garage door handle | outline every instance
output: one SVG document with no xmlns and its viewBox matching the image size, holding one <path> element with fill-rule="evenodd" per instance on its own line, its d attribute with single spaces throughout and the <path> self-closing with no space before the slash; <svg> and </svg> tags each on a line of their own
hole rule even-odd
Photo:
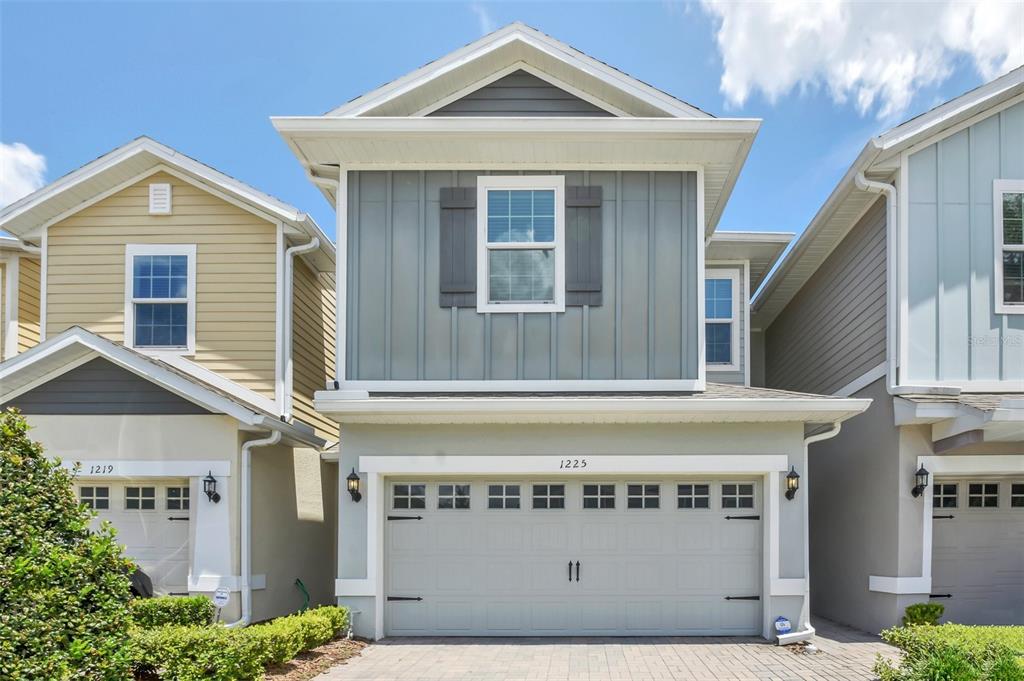
<svg viewBox="0 0 1024 681">
<path fill-rule="evenodd" d="M 734 600 L 740 600 L 747 601 L 760 600 L 760 596 L 755 595 L 753 596 L 726 596 L 725 600 L 729 601 Z"/>
<path fill-rule="evenodd" d="M 736 516 L 729 515 L 725 516 L 725 520 L 760 520 L 760 515 L 744 515 Z"/>
<path fill-rule="evenodd" d="M 576 581 L 579 582 L 580 578 L 580 563 L 578 560 L 576 563 Z"/>
<path fill-rule="evenodd" d="M 385 599 L 390 602 L 395 601 L 416 601 L 418 602 L 424 599 L 421 597 L 416 597 L 394 596 L 389 596 Z"/>
<path fill-rule="evenodd" d="M 404 516 L 388 515 L 386 519 L 389 520 L 421 520 L 424 518 L 421 516 Z"/>
<path fill-rule="evenodd" d="M 573 562 L 570 560 L 568 563 L 568 580 L 571 584 L 572 580 L 572 576 Z"/>
<path fill-rule="evenodd" d="M 183 520 L 185 521 L 189 520 L 189 517 L 177 517 L 171 516 L 173 517 L 168 517 L 167 520 L 172 521 L 176 521 Z"/>
<path fill-rule="evenodd" d="M 940 598 L 945 599 L 949 599 L 953 597 L 953 595 L 951 594 L 929 594 L 929 598 L 932 599 Z"/>
<path fill-rule="evenodd" d="M 955 515 L 933 515 L 933 519 L 953 519 Z"/>
</svg>

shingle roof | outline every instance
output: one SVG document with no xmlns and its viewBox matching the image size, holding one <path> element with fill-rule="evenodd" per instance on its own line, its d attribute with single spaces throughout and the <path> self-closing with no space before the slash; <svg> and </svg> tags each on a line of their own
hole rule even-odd
<svg viewBox="0 0 1024 681">
<path fill-rule="evenodd" d="M 909 401 L 921 404 L 943 404 L 968 406 L 983 411 L 992 411 L 999 408 L 1006 408 L 1006 402 L 1024 402 L 1024 393 L 962 393 L 958 395 L 906 395 L 900 396 Z"/>
<path fill-rule="evenodd" d="M 605 391 L 583 392 L 538 392 L 534 393 L 514 392 L 456 392 L 432 393 L 373 392 L 369 398 L 406 399 L 427 399 L 432 400 L 447 399 L 486 398 L 549 398 L 597 399 L 606 398 L 648 400 L 667 399 L 690 399 L 697 400 L 720 399 L 755 399 L 800 400 L 814 399 L 827 400 L 841 400 L 847 398 L 757 387 L 708 382 L 704 392 L 665 391 L 661 392 L 611 392 Z"/>
</svg>

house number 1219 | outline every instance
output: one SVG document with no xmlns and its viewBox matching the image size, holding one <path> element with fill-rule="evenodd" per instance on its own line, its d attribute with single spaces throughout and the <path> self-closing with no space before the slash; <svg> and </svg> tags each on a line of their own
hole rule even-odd
<svg viewBox="0 0 1024 681">
<path fill-rule="evenodd" d="M 560 469 L 567 469 L 584 468 L 588 465 L 586 459 L 561 459 L 560 462 Z"/>
</svg>

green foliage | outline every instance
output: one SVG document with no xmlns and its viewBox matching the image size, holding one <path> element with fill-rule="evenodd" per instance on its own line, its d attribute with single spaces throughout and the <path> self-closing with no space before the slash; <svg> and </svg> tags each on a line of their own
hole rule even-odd
<svg viewBox="0 0 1024 681">
<path fill-rule="evenodd" d="M 152 627 L 166 625 L 182 625 L 201 626 L 209 624 L 213 621 L 215 607 L 212 601 L 205 596 L 165 596 L 156 598 L 134 599 L 129 603 L 133 621 L 141 627 Z"/>
<path fill-rule="evenodd" d="M 141 673 L 156 673 L 165 681 L 191 681 L 200 679 L 231 680 L 241 681 L 260 678 L 266 666 L 288 661 L 301 652 L 326 643 L 347 630 L 348 610 L 337 607 L 323 607 L 244 628 L 230 629 L 222 625 L 200 626 L 157 626 L 147 629 L 136 629 L 133 633 L 133 649 L 135 670 Z"/>
<path fill-rule="evenodd" d="M 882 638 L 903 651 L 904 655 L 899 665 L 880 659 L 876 663 L 875 672 L 884 681 L 1024 681 L 1024 626 L 971 626 L 955 624 L 945 624 L 938 626 L 916 626 L 892 628 L 882 632 Z"/>
<path fill-rule="evenodd" d="M 915 625 L 937 625 L 939 620 L 944 612 L 944 605 L 937 603 L 918 603 L 908 606 L 905 610 L 905 614 L 902 621 L 904 627 Z"/>
<path fill-rule="evenodd" d="M 29 438 L 27 421 L 13 409 L 0 414 L 0 679 L 122 679 L 128 677 L 129 578 L 133 565 L 123 556 L 109 525 L 93 533 L 88 528 L 94 514 L 79 504 L 72 491 L 72 474 L 46 458 L 40 445 Z"/>
</svg>

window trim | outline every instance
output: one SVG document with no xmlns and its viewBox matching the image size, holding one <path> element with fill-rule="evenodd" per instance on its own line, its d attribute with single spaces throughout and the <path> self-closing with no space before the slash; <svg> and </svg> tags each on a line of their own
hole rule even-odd
<svg viewBox="0 0 1024 681">
<path fill-rule="evenodd" d="M 1002 487 L 999 480 L 976 480 L 965 480 L 966 497 L 964 509 L 968 511 L 976 511 L 997 510 L 1003 508 L 1001 497 Z M 970 487 L 972 485 L 981 485 L 983 490 L 978 494 L 972 494 Z M 971 506 L 971 497 L 980 498 L 982 503 L 980 506 Z M 994 506 L 986 506 L 984 503 L 986 498 L 994 498 L 996 502 Z M 995 492 L 991 494 L 985 491 L 985 485 L 995 485 Z"/>
<path fill-rule="evenodd" d="M 596 482 L 584 481 L 580 486 L 580 510 L 588 511 L 616 510 L 618 507 L 618 482 L 594 481 Z M 586 492 L 587 485 L 594 485 L 598 487 L 596 495 L 589 495 Z M 597 506 L 593 507 L 586 507 L 586 501 L 588 497 L 597 499 Z M 606 495 L 602 493 L 601 486 L 611 486 L 612 490 L 611 495 Z M 610 498 L 612 501 L 612 506 L 601 506 L 601 500 Z"/>
<path fill-rule="evenodd" d="M 477 177 L 477 313 L 565 312 L 565 176 L 559 175 L 485 176 Z M 489 301 L 488 253 L 491 248 L 487 240 L 487 193 L 491 190 L 526 190 L 555 190 L 555 240 L 550 248 L 554 250 L 555 262 L 554 302 L 502 303 L 493 303 Z M 498 250 L 537 248 L 535 243 L 499 245 Z"/>
<path fill-rule="evenodd" d="M 995 179 L 993 183 L 994 265 L 993 275 L 994 281 L 994 293 L 995 313 L 1000 314 L 1024 314 L 1024 303 L 1006 303 L 1003 299 L 1004 290 L 1003 285 L 1003 254 L 1007 251 L 1015 251 L 1024 253 L 1024 246 L 1008 245 L 1003 243 L 1004 233 L 1003 228 L 1002 195 L 1006 193 L 1024 193 L 1024 180 Z"/>
<path fill-rule="evenodd" d="M 937 480 L 933 480 L 932 485 L 932 497 L 933 501 L 932 510 L 953 509 L 959 509 L 960 505 L 959 499 L 960 485 L 959 481 Z M 954 487 L 952 495 L 947 495 L 936 489 L 942 486 L 950 486 Z M 935 505 L 937 501 L 939 502 L 950 498 L 954 500 L 954 506 Z"/>
<path fill-rule="evenodd" d="M 471 482 L 455 482 L 443 481 L 436 484 L 436 509 L 440 511 L 454 510 L 455 511 L 467 511 L 472 510 L 473 487 Z M 452 501 L 452 507 L 441 507 L 441 498 L 450 498 Z M 441 490 L 443 486 L 452 486 L 452 495 L 442 495 Z M 456 492 L 458 487 L 469 487 L 467 495 L 460 495 Z M 467 505 L 461 508 L 457 505 L 456 501 L 463 498 L 467 500 Z"/>
<path fill-rule="evenodd" d="M 1009 482 L 1009 508 L 1014 509 L 1020 509 L 1024 510 L 1024 503 L 1018 506 L 1014 504 L 1015 498 L 1020 498 L 1024 501 L 1024 490 L 1020 493 L 1014 493 L 1014 486 L 1024 486 L 1024 480 L 1015 480 L 1011 479 Z"/>
<path fill-rule="evenodd" d="M 730 279 L 732 284 L 732 315 L 730 319 L 718 318 L 713 319 L 708 316 L 705 302 L 704 329 L 704 343 L 705 369 L 709 372 L 734 372 L 740 370 L 739 346 L 740 324 L 740 312 L 739 308 L 740 296 L 741 273 L 739 268 L 719 268 L 706 268 L 704 278 L 704 295 L 707 296 L 707 280 L 712 279 Z M 731 324 L 730 343 L 730 350 L 731 362 L 727 364 L 719 363 L 712 363 L 707 360 L 706 346 L 707 340 L 707 326 L 711 323 L 727 323 Z"/>
<path fill-rule="evenodd" d="M 123 486 L 122 502 L 123 500 L 123 511 L 155 512 L 160 510 L 157 503 L 157 488 L 155 485 L 137 484 L 132 484 Z M 152 500 L 153 504 L 153 508 L 143 508 L 143 500 Z M 130 499 L 138 502 L 139 508 L 129 508 L 128 503 Z M 128 489 L 138 489 L 138 496 L 129 497 Z M 143 495 L 144 489 L 152 489 L 153 493 L 152 497 Z"/>
<path fill-rule="evenodd" d="M 196 262 L 197 246 L 193 244 L 127 244 L 125 248 L 124 322 L 124 337 L 126 346 L 144 354 L 153 355 L 172 355 L 185 356 L 194 355 L 196 350 L 195 330 L 196 322 Z M 134 299 L 134 257 L 151 255 L 183 255 L 188 257 L 187 278 L 187 319 L 186 346 L 155 347 L 151 346 L 137 347 L 134 339 L 135 325 L 134 305 L 140 303 L 181 302 L 181 299 Z"/>
<path fill-rule="evenodd" d="M 401 480 L 397 480 L 390 483 L 390 509 L 397 511 L 425 511 L 429 508 L 430 487 L 429 483 L 423 481 L 413 482 L 409 482 Z M 409 487 L 409 493 L 406 495 L 400 495 L 396 494 L 396 486 L 403 485 Z M 423 485 L 423 495 L 416 495 L 412 494 L 412 485 Z M 410 504 L 403 508 L 395 505 L 396 501 L 399 497 L 407 500 Z M 423 499 L 423 506 L 418 508 L 412 506 L 412 499 Z"/>
<path fill-rule="evenodd" d="M 111 497 L 110 486 L 105 484 L 85 484 L 77 486 L 77 498 L 80 504 L 85 505 L 93 511 L 98 511 L 102 510 L 107 511 L 111 510 L 110 503 Z M 96 504 L 97 498 L 106 501 L 106 508 L 97 508 Z M 93 491 L 89 496 L 84 496 L 82 492 L 85 487 Z M 99 489 L 105 490 L 105 494 L 101 496 L 95 492 Z"/>
<path fill-rule="evenodd" d="M 719 509 L 724 512 L 743 511 L 755 511 L 758 507 L 758 485 L 752 480 L 718 480 L 717 485 L 718 499 Z M 740 506 L 738 499 L 748 496 L 751 498 L 751 507 Z M 749 485 L 752 487 L 750 495 L 741 494 L 739 490 L 739 485 Z M 725 485 L 736 485 L 736 494 L 726 495 L 724 489 Z M 734 498 L 738 501 L 736 506 L 725 506 L 725 498 Z"/>
<path fill-rule="evenodd" d="M 565 511 L 568 507 L 568 489 L 565 482 L 536 482 L 532 481 L 529 483 L 530 489 L 530 510 L 543 511 Z M 562 494 L 558 495 L 552 495 L 550 488 L 556 485 L 562 486 Z M 534 499 L 541 498 L 546 500 L 548 505 L 541 507 L 534 506 Z M 534 489 L 537 486 L 544 486 L 547 490 L 546 494 L 537 496 Z M 552 499 L 562 499 L 562 507 L 552 507 L 550 503 Z"/>
<path fill-rule="evenodd" d="M 485 506 L 485 510 L 494 512 L 499 511 L 520 511 L 524 509 L 523 500 L 523 492 L 524 484 L 516 481 L 504 482 L 489 482 L 485 483 L 486 502 Z M 507 488 L 511 486 L 517 486 L 519 491 L 517 495 L 511 495 L 507 494 Z M 491 495 L 491 486 L 500 486 L 502 491 L 501 495 Z M 510 499 L 516 499 L 520 504 L 516 507 L 505 506 L 505 503 Z M 499 499 L 503 502 L 501 507 L 491 507 L 490 503 L 492 499 Z"/>
<path fill-rule="evenodd" d="M 174 484 L 170 485 L 166 484 L 163 486 L 164 496 L 164 510 L 172 511 L 191 512 L 191 504 L 190 485 L 186 484 Z M 172 498 L 170 495 L 171 490 L 180 490 L 181 496 Z M 179 508 L 175 509 L 170 507 L 172 501 L 178 502 Z"/>
<path fill-rule="evenodd" d="M 713 498 L 715 490 L 714 482 L 710 480 L 707 481 L 700 480 L 696 481 L 675 481 L 672 483 L 674 488 L 674 496 L 676 503 L 675 510 L 687 512 L 707 512 L 714 509 L 714 503 Z M 680 506 L 680 500 L 684 498 L 693 500 L 707 498 L 707 507 L 697 507 L 696 505 L 689 507 Z M 691 486 L 691 494 L 687 495 L 681 495 L 678 488 L 683 485 L 687 485 Z M 706 495 L 702 494 L 698 495 L 694 489 L 692 489 L 699 485 L 707 486 L 708 490 Z"/>
<path fill-rule="evenodd" d="M 627 480 L 625 483 L 625 503 L 624 510 L 629 511 L 661 510 L 662 487 L 662 483 L 658 482 L 633 481 Z M 638 507 L 630 507 L 629 503 L 630 499 L 639 499 L 642 504 Z M 629 488 L 632 486 L 640 486 L 640 494 L 630 494 Z M 657 488 L 657 493 L 653 495 L 648 495 L 646 489 L 649 485 Z M 655 499 L 655 506 L 649 506 L 645 504 L 648 499 Z"/>
</svg>

